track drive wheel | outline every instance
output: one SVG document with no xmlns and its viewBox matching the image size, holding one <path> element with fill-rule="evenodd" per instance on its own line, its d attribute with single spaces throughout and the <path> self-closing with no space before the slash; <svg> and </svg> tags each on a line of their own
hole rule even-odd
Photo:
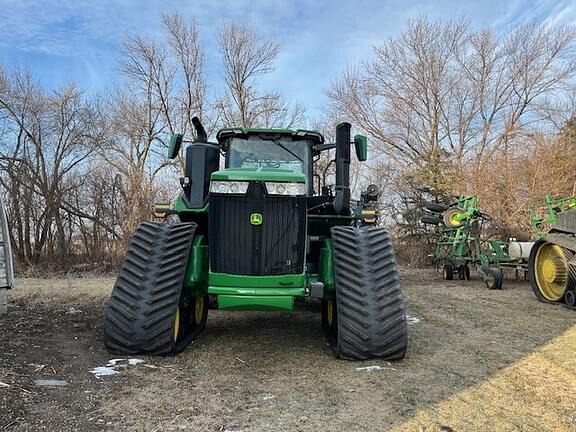
<svg viewBox="0 0 576 432">
<path fill-rule="evenodd" d="M 137 229 L 129 242 L 128 247 L 104 315 L 104 343 L 111 352 L 130 354 L 142 353 L 158 355 L 169 355 L 179 352 L 204 329 L 207 316 L 208 296 L 195 297 L 182 288 L 194 235 L 196 224 L 190 223 L 167 224 L 156 222 L 144 222 Z"/>
<path fill-rule="evenodd" d="M 331 228 L 336 288 L 336 307 L 332 317 L 332 326 L 336 325 L 335 332 L 330 333 L 335 340 L 331 344 L 337 357 L 356 360 L 362 360 L 370 358 L 381 358 L 391 360 L 397 360 L 403 358 L 406 352 L 408 339 L 405 306 L 401 291 L 392 242 L 386 230 L 378 227 L 368 228 L 360 228 L 345 226 Z M 326 323 L 329 317 L 329 303 L 326 301 Z"/>
<path fill-rule="evenodd" d="M 443 276 L 444 280 L 453 280 L 454 272 L 454 267 L 450 264 L 445 264 L 443 267 Z"/>
<path fill-rule="evenodd" d="M 337 342 L 338 325 L 337 302 L 333 299 L 331 300 L 322 300 L 322 326 L 324 334 L 327 340 L 331 346 L 335 346 Z"/>
<path fill-rule="evenodd" d="M 541 239 L 536 242 L 532 248 L 528 262 L 528 271 L 531 287 L 534 293 L 538 299 L 544 302 L 561 302 L 569 288 L 570 278 L 570 274 L 568 262 L 574 253 L 556 244 Z"/>
<path fill-rule="evenodd" d="M 485 281 L 486 287 L 492 290 L 502 289 L 503 279 L 502 271 L 498 268 L 492 267 L 488 269 L 487 274 Z"/>
</svg>

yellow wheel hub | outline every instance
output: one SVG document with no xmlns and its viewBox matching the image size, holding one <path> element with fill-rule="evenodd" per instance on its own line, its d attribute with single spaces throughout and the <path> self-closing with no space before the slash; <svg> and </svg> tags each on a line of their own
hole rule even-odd
<svg viewBox="0 0 576 432">
<path fill-rule="evenodd" d="M 454 228 L 463 225 L 463 223 L 460 219 L 461 215 L 464 213 L 461 209 L 455 208 L 453 208 L 446 211 L 443 216 L 444 222 L 448 227 L 452 227 Z"/>
<path fill-rule="evenodd" d="M 195 323 L 198 324 L 201 322 L 204 314 L 204 297 L 202 296 L 200 297 L 196 297 L 195 301 L 194 314 Z"/>
<path fill-rule="evenodd" d="M 568 286 L 569 274 L 568 264 L 565 256 L 560 246 L 548 243 L 540 247 L 536 254 L 534 264 L 535 270 L 535 277 L 538 288 L 543 297 L 550 301 L 558 301 L 562 299 Z"/>
<path fill-rule="evenodd" d="M 333 301 L 328 301 L 327 304 L 327 320 L 329 325 L 332 326 L 334 315 L 334 305 Z"/>
<path fill-rule="evenodd" d="M 175 343 L 178 339 L 180 328 L 180 311 L 178 306 L 177 308 L 174 320 L 173 329 L 173 340 Z"/>
</svg>

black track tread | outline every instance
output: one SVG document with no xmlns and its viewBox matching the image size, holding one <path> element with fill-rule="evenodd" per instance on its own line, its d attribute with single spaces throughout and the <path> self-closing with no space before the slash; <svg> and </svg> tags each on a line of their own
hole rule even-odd
<svg viewBox="0 0 576 432">
<path fill-rule="evenodd" d="M 164 355 L 173 354 L 178 349 L 173 340 L 173 321 L 179 302 L 182 287 L 196 225 L 192 223 L 167 224 L 156 222 L 144 222 L 137 228 L 130 241 L 115 284 L 104 314 L 104 341 L 107 348 L 114 353 Z"/>
<path fill-rule="evenodd" d="M 337 357 L 358 360 L 373 358 L 380 358 L 397 361 L 405 356 L 408 337 L 405 305 L 402 295 L 392 242 L 386 230 L 379 227 L 361 228 L 340 226 L 331 228 L 333 245 L 338 317 L 338 334 L 335 349 Z"/>
</svg>

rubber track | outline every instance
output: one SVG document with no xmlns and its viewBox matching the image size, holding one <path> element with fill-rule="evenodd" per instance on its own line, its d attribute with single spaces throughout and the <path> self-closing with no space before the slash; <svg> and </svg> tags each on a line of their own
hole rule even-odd
<svg viewBox="0 0 576 432">
<path fill-rule="evenodd" d="M 372 358 L 382 358 L 390 360 L 397 360 L 404 357 L 407 347 L 407 323 L 404 302 L 401 291 L 392 242 L 386 230 L 379 228 L 332 227 L 332 234 L 338 315 L 338 338 L 336 348 L 336 355 L 342 358 L 361 360 Z"/>
<path fill-rule="evenodd" d="M 129 242 L 128 247 L 104 315 L 104 341 L 107 348 L 113 352 L 127 354 L 144 353 L 158 355 L 172 354 L 184 347 L 174 345 L 173 338 L 173 322 L 178 305 L 196 225 L 192 223 L 169 224 L 154 222 L 144 222 L 137 229 Z"/>
</svg>

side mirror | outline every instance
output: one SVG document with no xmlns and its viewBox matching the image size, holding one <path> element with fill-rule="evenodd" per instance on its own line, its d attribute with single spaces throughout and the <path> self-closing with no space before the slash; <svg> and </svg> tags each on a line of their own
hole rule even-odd
<svg viewBox="0 0 576 432">
<path fill-rule="evenodd" d="M 363 135 L 355 135 L 354 138 L 355 151 L 358 159 L 360 161 L 366 161 L 368 156 L 368 148 L 367 137 Z"/>
<path fill-rule="evenodd" d="M 181 146 L 183 138 L 184 137 L 180 134 L 173 134 L 170 138 L 168 150 L 168 155 L 167 155 L 169 159 L 174 159 L 178 156 Z"/>
</svg>

